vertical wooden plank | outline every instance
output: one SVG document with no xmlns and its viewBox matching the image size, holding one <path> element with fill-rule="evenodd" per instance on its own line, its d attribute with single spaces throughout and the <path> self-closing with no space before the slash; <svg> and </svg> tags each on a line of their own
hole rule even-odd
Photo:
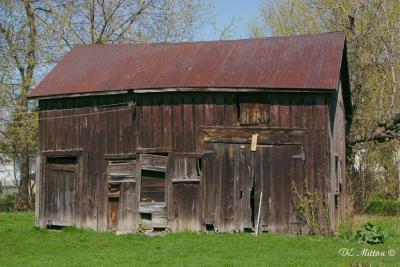
<svg viewBox="0 0 400 267">
<path fill-rule="evenodd" d="M 152 100 L 151 101 L 151 114 L 152 130 L 145 133 L 153 136 L 152 139 L 153 141 L 151 146 L 148 146 L 153 148 L 162 147 L 164 146 L 163 133 L 162 131 L 163 127 L 161 119 L 161 96 L 156 94 L 151 96 Z"/>
<path fill-rule="evenodd" d="M 278 100 L 274 97 L 273 96 L 270 106 L 269 104 L 270 118 L 270 126 L 273 127 L 279 127 L 279 105 Z"/>
<path fill-rule="evenodd" d="M 290 203 L 291 205 L 289 211 L 289 233 L 294 235 L 303 234 L 303 222 L 300 216 L 297 211 L 299 207 L 300 201 L 297 195 L 293 191 L 290 194 Z M 304 173 L 304 159 L 297 157 L 296 158 L 292 157 L 291 160 L 291 183 L 295 185 L 297 191 L 300 195 L 304 195 L 304 178 L 305 180 Z M 291 188 L 294 186 L 292 184 Z"/>
<path fill-rule="evenodd" d="M 172 116 L 173 118 L 172 123 L 173 129 L 174 151 L 179 152 L 183 152 L 184 150 L 184 145 L 182 141 L 184 132 L 183 125 L 183 113 L 182 96 L 177 95 L 177 96 L 173 98 L 173 105 Z"/>
<path fill-rule="evenodd" d="M 142 123 L 143 131 L 142 129 L 141 140 L 141 147 L 149 148 L 153 147 L 153 136 L 151 133 L 153 132 L 152 111 L 151 101 L 151 97 L 147 95 L 143 95 L 145 96 L 142 96 L 142 116 L 143 118 Z"/>
<path fill-rule="evenodd" d="M 263 194 L 263 201 L 262 199 L 263 206 L 261 211 L 262 213 L 260 223 L 260 230 L 268 230 L 268 225 L 274 220 L 271 218 L 275 216 L 274 204 L 272 200 L 272 192 L 271 188 L 273 188 L 273 178 L 271 174 L 272 168 L 273 168 L 272 164 L 273 160 L 272 155 L 272 151 L 270 147 L 261 147 L 258 149 L 262 152 L 260 160 L 261 178 L 262 176 L 261 182 L 261 186 Z"/>
<path fill-rule="evenodd" d="M 119 207 L 118 232 L 123 233 L 131 233 L 136 231 L 137 227 L 137 215 L 138 217 L 137 207 L 136 183 L 121 183 L 121 193 Z"/>
<path fill-rule="evenodd" d="M 39 154 L 36 158 L 36 183 L 35 190 L 36 188 L 35 195 L 35 226 L 39 228 L 40 228 L 44 227 L 43 222 L 43 218 L 42 214 L 43 210 L 43 198 L 42 193 L 43 195 L 43 190 L 42 185 L 43 187 L 42 178 L 42 172 L 41 174 L 42 168 L 42 158 Z"/>
<path fill-rule="evenodd" d="M 218 177 L 218 166 L 220 165 L 218 155 L 217 156 L 218 150 L 217 144 L 206 144 L 203 149 L 209 151 L 203 158 L 204 165 L 203 170 L 202 184 L 203 183 L 203 219 L 205 224 L 216 224 L 217 220 L 216 209 L 216 204 L 218 200 L 218 190 L 213 190 L 218 187 L 219 182 Z"/>
<path fill-rule="evenodd" d="M 194 106 L 194 151 L 199 153 L 201 149 L 200 144 L 201 143 L 200 136 L 200 126 L 202 126 L 205 124 L 205 120 L 204 107 L 205 107 L 204 103 L 205 99 L 204 98 L 204 94 L 197 94 L 194 100 L 195 101 Z"/>
<path fill-rule="evenodd" d="M 221 93 L 222 94 L 216 94 L 214 95 L 215 99 L 215 111 L 214 116 L 215 114 L 215 119 L 216 125 L 225 125 L 226 121 L 225 106 L 225 94 Z"/>
<path fill-rule="evenodd" d="M 194 116 L 192 100 L 193 95 L 189 94 L 185 94 L 183 100 L 183 150 L 181 151 L 188 152 L 194 152 L 195 148 L 194 143 L 195 143 L 194 136 Z"/>
<path fill-rule="evenodd" d="M 304 147 L 306 159 L 306 174 L 308 181 L 309 190 L 312 192 L 314 191 L 314 158 L 315 134 L 313 125 L 314 117 L 312 102 L 312 98 L 305 98 L 304 101 L 302 121 L 302 127 L 307 128 L 307 136 L 305 140 Z"/>
<path fill-rule="evenodd" d="M 241 158 L 241 152 L 240 145 L 233 145 L 234 149 L 234 167 L 233 174 L 234 182 L 233 186 L 234 192 L 233 214 L 234 224 L 234 231 L 238 232 L 239 231 L 243 231 L 244 226 L 242 225 L 244 224 L 243 219 L 243 211 L 241 205 L 241 201 L 243 197 L 243 179 L 239 179 L 241 178 L 240 167 L 240 162 L 244 160 L 244 158 Z"/>
<path fill-rule="evenodd" d="M 205 126 L 209 126 L 216 125 L 215 120 L 215 106 L 213 105 L 214 101 L 213 100 L 212 95 L 205 95 L 205 105 L 204 103 L 205 111 Z"/>
<path fill-rule="evenodd" d="M 172 126 L 172 122 L 174 118 L 172 116 L 172 96 L 168 94 L 164 98 L 163 109 L 162 114 L 163 112 L 163 116 L 164 134 L 163 132 L 164 138 L 164 143 L 165 147 L 173 147 L 173 140 L 172 142 L 173 135 Z"/>
<path fill-rule="evenodd" d="M 234 181 L 235 159 L 235 145 L 231 144 L 232 145 L 225 145 L 225 155 L 226 159 L 225 164 L 225 170 L 226 176 L 221 178 L 223 182 L 225 189 L 225 200 L 224 223 L 226 231 L 233 232 L 235 228 L 234 225 L 234 187 L 235 179 Z"/>
<path fill-rule="evenodd" d="M 290 110 L 288 101 L 287 96 L 280 96 L 279 99 L 278 113 L 279 117 L 279 127 L 290 127 L 291 123 L 289 114 Z"/>
</svg>

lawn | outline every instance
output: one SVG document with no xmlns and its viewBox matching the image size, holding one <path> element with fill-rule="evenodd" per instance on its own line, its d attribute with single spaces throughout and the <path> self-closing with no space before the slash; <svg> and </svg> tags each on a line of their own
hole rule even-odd
<svg viewBox="0 0 400 267">
<path fill-rule="evenodd" d="M 99 233 L 69 228 L 59 231 L 37 230 L 34 226 L 34 215 L 30 213 L 0 213 L 0 266 L 174 266 L 350 266 L 350 263 L 362 263 L 366 266 L 400 266 L 400 239 L 392 238 L 383 244 L 377 245 L 359 244 L 353 241 L 346 241 L 337 237 L 323 238 L 325 237 L 287 236 L 268 234 L 263 234 L 257 237 L 248 233 L 233 234 L 191 233 L 170 234 L 163 237 L 150 237 L 139 235 L 127 235 L 119 236 L 112 233 Z M 379 217 L 375 216 L 371 218 L 360 218 L 359 223 L 369 219 L 388 228 L 393 236 L 400 237 L 400 217 Z M 392 249 L 398 253 L 394 256 L 342 256 L 338 253 L 341 248 L 354 249 L 355 253 L 360 253 L 364 249 L 386 252 Z"/>
</svg>

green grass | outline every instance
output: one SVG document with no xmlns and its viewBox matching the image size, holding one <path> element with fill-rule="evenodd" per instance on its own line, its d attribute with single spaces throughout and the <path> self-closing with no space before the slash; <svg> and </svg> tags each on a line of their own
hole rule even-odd
<svg viewBox="0 0 400 267">
<path fill-rule="evenodd" d="M 351 263 L 362 263 L 368 266 L 400 266 L 400 241 L 396 238 L 388 240 L 385 244 L 375 245 L 360 244 L 333 237 L 328 238 L 300 236 L 301 237 L 264 234 L 257 237 L 247 233 L 234 234 L 190 233 L 170 234 L 164 237 L 148 237 L 140 235 L 130 235 L 118 236 L 113 233 L 99 233 L 71 228 L 67 228 L 62 231 L 37 230 L 34 226 L 34 215 L 30 213 L 0 213 L 0 266 L 152 266 L 347 266 Z M 397 256 L 372 257 L 362 256 L 346 257 L 340 256 L 338 252 L 340 248 L 354 249 L 358 252 L 365 248 L 380 251 L 396 250 Z M 374 219 L 392 230 L 394 234 L 400 234 L 400 217 L 374 217 Z"/>
<path fill-rule="evenodd" d="M 400 215 L 400 200 L 394 200 L 388 199 L 376 198 L 371 201 L 366 209 L 366 212 L 370 214 L 383 215 Z"/>
</svg>

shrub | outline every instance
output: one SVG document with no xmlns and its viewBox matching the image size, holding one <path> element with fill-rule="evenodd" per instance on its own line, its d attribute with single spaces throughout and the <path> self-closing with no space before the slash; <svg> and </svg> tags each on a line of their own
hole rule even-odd
<svg viewBox="0 0 400 267">
<path fill-rule="evenodd" d="M 13 210 L 13 208 L 15 200 L 15 194 L 10 194 L 12 195 L 5 195 L 0 197 L 0 212 L 8 212 Z"/>
<path fill-rule="evenodd" d="M 363 224 L 359 230 L 357 230 L 354 236 L 354 240 L 360 242 L 364 242 L 370 244 L 375 244 L 384 243 L 385 239 L 387 238 L 387 234 L 386 233 L 383 229 L 371 223 L 372 222 L 368 222 L 364 224 Z"/>
<path fill-rule="evenodd" d="M 392 216 L 396 215 L 400 215 L 400 201 L 398 200 L 385 199 L 378 197 L 377 197 L 370 201 L 370 202 L 366 209 L 367 214 L 388 215 L 392 215 Z"/>
</svg>

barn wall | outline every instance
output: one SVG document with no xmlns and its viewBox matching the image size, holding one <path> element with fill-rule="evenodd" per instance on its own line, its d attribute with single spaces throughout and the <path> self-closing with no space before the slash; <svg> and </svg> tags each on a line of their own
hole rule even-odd
<svg viewBox="0 0 400 267">
<path fill-rule="evenodd" d="M 302 179 L 296 178 L 297 187 L 303 194 L 305 189 L 303 185 L 304 179 L 307 179 L 307 190 L 314 193 L 318 192 L 319 197 L 320 211 L 325 204 L 328 208 L 333 206 L 332 200 L 329 198 L 331 189 L 330 182 L 331 178 L 330 169 L 330 157 L 329 118 L 329 105 L 331 100 L 328 94 L 309 93 L 305 94 L 300 93 L 296 94 L 289 94 L 269 93 L 267 94 L 253 94 L 243 95 L 239 97 L 240 109 L 240 124 L 256 124 L 265 125 L 271 127 L 298 127 L 305 128 L 307 131 L 303 146 L 305 155 L 305 172 Z M 335 214 L 330 214 L 322 221 L 328 221 L 330 216 L 334 218 Z"/>
<path fill-rule="evenodd" d="M 76 226 L 84 228 L 90 228 L 100 230 L 106 230 L 107 224 L 107 184 L 106 171 L 108 163 L 105 159 L 105 154 L 114 154 L 135 152 L 136 146 L 136 136 L 132 118 L 134 114 L 135 108 L 132 104 L 130 95 L 111 95 L 107 96 L 98 96 L 75 98 L 43 100 L 39 100 L 39 151 L 83 150 L 88 158 L 84 160 L 83 173 L 78 180 L 76 196 L 76 204 L 78 202 Z M 42 214 L 44 220 L 45 214 Z"/>
<path fill-rule="evenodd" d="M 307 129 L 307 135 L 304 146 L 307 165 L 306 175 L 309 180 L 309 186 L 311 191 L 317 189 L 321 192 L 326 192 L 325 184 L 329 178 L 327 176 L 330 171 L 326 168 L 329 164 L 328 153 L 329 153 L 328 134 L 328 105 L 329 97 L 322 94 L 264 94 L 242 95 L 239 101 L 241 106 L 240 111 L 240 122 L 243 124 L 254 124 L 265 125 L 271 127 L 290 127 L 288 128 L 298 127 Z"/>
<path fill-rule="evenodd" d="M 342 90 L 342 83 L 339 83 L 338 91 L 331 94 L 329 106 L 329 123 L 330 129 L 329 133 L 330 139 L 330 156 L 332 164 L 330 164 L 332 201 L 334 204 L 330 213 L 334 214 L 331 222 L 334 229 L 344 217 L 345 206 L 346 202 L 346 177 L 345 173 L 346 169 L 345 162 L 346 164 L 345 151 L 346 122 L 345 115 L 345 108 Z"/>
<path fill-rule="evenodd" d="M 151 149 L 153 148 L 166 151 L 183 152 L 200 152 L 200 126 L 233 126 L 237 121 L 236 98 L 234 94 L 222 93 L 171 93 L 157 94 L 137 94 L 135 98 L 137 105 L 137 116 L 139 133 L 138 136 L 138 148 Z"/>
<path fill-rule="evenodd" d="M 307 130 L 304 146 L 308 184 L 311 192 L 317 190 L 324 194 L 330 190 L 327 179 L 330 179 L 329 158 L 330 147 L 328 125 L 328 105 L 330 100 L 328 95 L 316 93 L 242 93 L 238 94 L 228 93 L 179 93 L 165 93 L 131 94 L 40 100 L 39 131 L 39 151 L 68 150 L 83 150 L 87 155 L 82 176 L 78 182 L 77 202 L 79 206 L 77 213 L 77 227 L 107 230 L 108 209 L 107 192 L 107 165 L 106 154 L 150 153 L 162 153 L 171 152 L 176 153 L 175 158 L 185 158 L 184 153 L 194 153 L 188 159 L 202 152 L 202 143 L 201 126 L 226 126 L 253 125 L 290 128 L 303 128 Z M 203 226 L 202 214 L 207 213 L 204 206 L 204 197 L 198 190 L 203 186 L 194 181 L 172 183 L 172 179 L 181 179 L 185 174 L 167 175 L 166 180 L 174 190 L 166 193 L 168 197 L 178 196 L 188 205 L 183 206 L 174 199 L 168 199 L 168 212 L 174 212 L 169 223 L 177 230 L 197 230 Z M 190 213 L 190 203 L 199 203 Z M 170 161 L 168 166 L 175 166 Z M 94 107 L 103 105 L 106 107 Z M 198 218 L 198 224 L 194 218 Z"/>
</svg>

